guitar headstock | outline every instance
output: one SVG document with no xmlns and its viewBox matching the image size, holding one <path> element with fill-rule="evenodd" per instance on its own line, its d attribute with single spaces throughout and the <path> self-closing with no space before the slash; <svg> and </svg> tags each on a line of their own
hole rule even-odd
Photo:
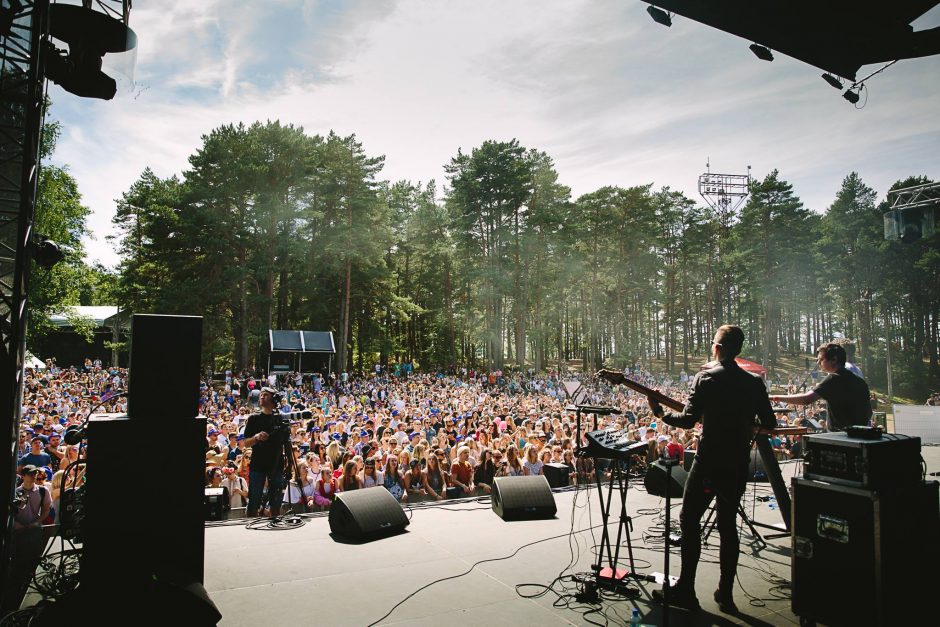
<svg viewBox="0 0 940 627">
<path fill-rule="evenodd" d="M 596 376 L 605 380 L 612 384 L 617 384 L 621 383 L 626 379 L 623 373 L 619 371 L 607 369 L 602 369 L 596 373 Z"/>
</svg>

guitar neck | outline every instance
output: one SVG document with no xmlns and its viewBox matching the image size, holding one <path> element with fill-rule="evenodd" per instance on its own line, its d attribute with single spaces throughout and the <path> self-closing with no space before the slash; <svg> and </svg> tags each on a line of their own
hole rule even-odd
<svg viewBox="0 0 940 627">
<path fill-rule="evenodd" d="M 658 391 L 647 387 L 624 376 L 621 382 L 624 385 L 654 400 L 660 404 L 676 411 L 682 411 L 685 404 Z"/>
</svg>

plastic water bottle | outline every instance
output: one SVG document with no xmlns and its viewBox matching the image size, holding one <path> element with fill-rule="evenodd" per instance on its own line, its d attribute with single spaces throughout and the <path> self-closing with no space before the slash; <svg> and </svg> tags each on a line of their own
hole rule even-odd
<svg viewBox="0 0 940 627">
<path fill-rule="evenodd" d="M 632 627 L 641 625 L 642 618 L 638 608 L 633 608 L 632 613 L 629 623 Z"/>
</svg>

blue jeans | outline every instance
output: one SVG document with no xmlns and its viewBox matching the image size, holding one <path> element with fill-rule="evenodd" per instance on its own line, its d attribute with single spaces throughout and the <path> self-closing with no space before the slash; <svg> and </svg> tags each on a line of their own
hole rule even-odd
<svg viewBox="0 0 940 627">
<path fill-rule="evenodd" d="M 279 511 L 283 497 L 283 477 L 281 472 L 274 473 L 271 475 L 261 471 L 249 470 L 249 483 L 247 511 L 247 516 L 256 516 L 261 505 L 266 479 L 269 498 L 272 508 Z"/>
</svg>

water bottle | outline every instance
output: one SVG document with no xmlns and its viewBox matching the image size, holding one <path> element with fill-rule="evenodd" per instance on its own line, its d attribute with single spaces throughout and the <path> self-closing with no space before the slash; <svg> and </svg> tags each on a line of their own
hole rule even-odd
<svg viewBox="0 0 940 627">
<path fill-rule="evenodd" d="M 641 626 L 641 616 L 638 608 L 633 608 L 631 617 L 629 623 L 632 627 Z"/>
</svg>

